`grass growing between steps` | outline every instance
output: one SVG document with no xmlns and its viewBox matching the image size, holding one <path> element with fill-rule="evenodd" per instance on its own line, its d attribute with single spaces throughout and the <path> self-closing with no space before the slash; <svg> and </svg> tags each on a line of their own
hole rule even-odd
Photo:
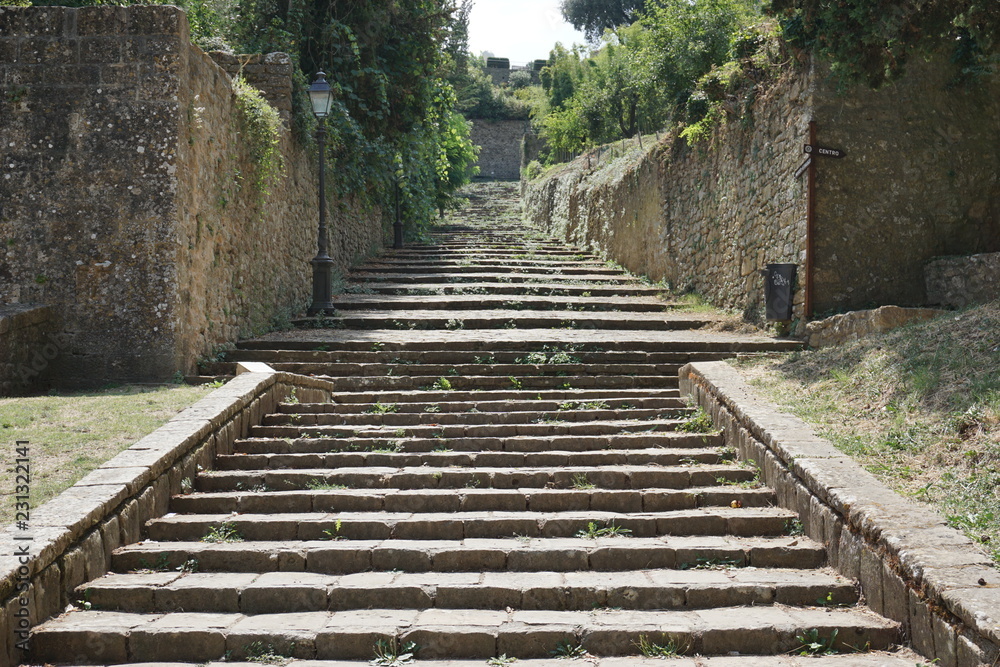
<svg viewBox="0 0 1000 667">
<path fill-rule="evenodd" d="M 783 408 L 817 427 L 818 432 L 898 492 L 936 507 L 950 523 L 981 544 L 1000 565 L 1000 300 L 986 305 L 841 346 L 740 361 L 737 365 L 752 384 Z"/>
<path fill-rule="evenodd" d="M 0 399 L 0 442 L 4 464 L 0 473 L 0 525 L 5 525 L 14 520 L 15 470 L 15 441 L 29 441 L 31 483 L 30 505 L 35 508 L 64 490 L 91 471 L 163 424 L 176 414 L 206 395 L 210 388 L 181 385 L 124 385 L 92 392 Z"/>
</svg>

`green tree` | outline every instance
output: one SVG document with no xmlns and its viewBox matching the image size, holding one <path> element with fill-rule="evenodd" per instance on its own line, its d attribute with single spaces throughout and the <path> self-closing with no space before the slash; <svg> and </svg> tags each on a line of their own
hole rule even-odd
<svg viewBox="0 0 1000 667">
<path fill-rule="evenodd" d="M 634 22 L 645 4 L 645 0 L 561 0 L 561 12 L 566 21 L 570 23 L 578 30 L 582 31 L 590 42 L 598 42 L 606 29 L 611 29 Z"/>
<path fill-rule="evenodd" d="M 944 48 L 952 49 L 953 59 L 965 75 L 994 69 L 1000 45 L 1000 3 L 995 0 L 841 0 L 834 2 L 823 0 L 769 0 L 767 10 L 780 18 L 786 39 L 793 44 L 813 51 L 832 63 L 834 70 L 849 79 L 862 80 L 875 87 L 900 76 L 910 58 Z"/>
</svg>

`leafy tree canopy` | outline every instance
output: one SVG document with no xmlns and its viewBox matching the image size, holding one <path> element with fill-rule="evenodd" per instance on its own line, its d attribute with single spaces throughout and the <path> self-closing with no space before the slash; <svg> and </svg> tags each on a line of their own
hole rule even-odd
<svg viewBox="0 0 1000 667">
<path fill-rule="evenodd" d="M 1000 47 L 1000 3 L 996 0 L 837 0 L 769 0 L 767 10 L 780 18 L 786 39 L 793 44 L 814 51 L 832 64 L 834 70 L 853 80 L 862 80 L 875 87 L 900 76 L 911 56 L 938 50 L 947 45 L 953 49 L 953 59 L 966 76 L 992 70 Z"/>
<path fill-rule="evenodd" d="M 598 42 L 606 29 L 611 29 L 634 22 L 645 4 L 645 0 L 562 0 L 561 11 L 564 18 L 578 30 L 582 31 L 591 42 Z"/>
</svg>

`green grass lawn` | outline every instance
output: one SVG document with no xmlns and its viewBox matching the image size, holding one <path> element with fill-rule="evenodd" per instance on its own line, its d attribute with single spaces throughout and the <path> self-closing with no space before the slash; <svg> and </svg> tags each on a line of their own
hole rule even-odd
<svg viewBox="0 0 1000 667">
<path fill-rule="evenodd" d="M 173 385 L 126 385 L 91 392 L 31 397 L 0 398 L 0 455 L 3 465 L 0 474 L 0 523 L 5 525 L 14 519 L 16 441 L 29 441 L 31 481 L 31 506 L 35 508 L 67 488 L 91 471 L 163 424 L 176 414 L 208 393 L 210 388 Z"/>
<path fill-rule="evenodd" d="M 936 507 L 957 528 L 982 545 L 1000 564 L 1000 301 L 840 346 L 741 361 L 736 365 L 754 386 L 784 409 L 814 425 L 819 433 L 898 492 Z"/>
</svg>

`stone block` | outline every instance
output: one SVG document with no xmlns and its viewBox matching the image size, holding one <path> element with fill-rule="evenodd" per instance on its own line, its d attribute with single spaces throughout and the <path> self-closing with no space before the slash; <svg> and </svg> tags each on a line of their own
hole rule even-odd
<svg viewBox="0 0 1000 667">
<path fill-rule="evenodd" d="M 935 658 L 934 633 L 932 619 L 933 615 L 924 600 L 919 597 L 915 591 L 907 589 L 910 623 L 910 638 L 912 646 L 918 653 L 931 658 Z"/>
<path fill-rule="evenodd" d="M 858 580 L 867 605 L 878 614 L 884 615 L 883 588 L 883 559 L 869 546 L 865 545 L 860 551 Z"/>
</svg>

